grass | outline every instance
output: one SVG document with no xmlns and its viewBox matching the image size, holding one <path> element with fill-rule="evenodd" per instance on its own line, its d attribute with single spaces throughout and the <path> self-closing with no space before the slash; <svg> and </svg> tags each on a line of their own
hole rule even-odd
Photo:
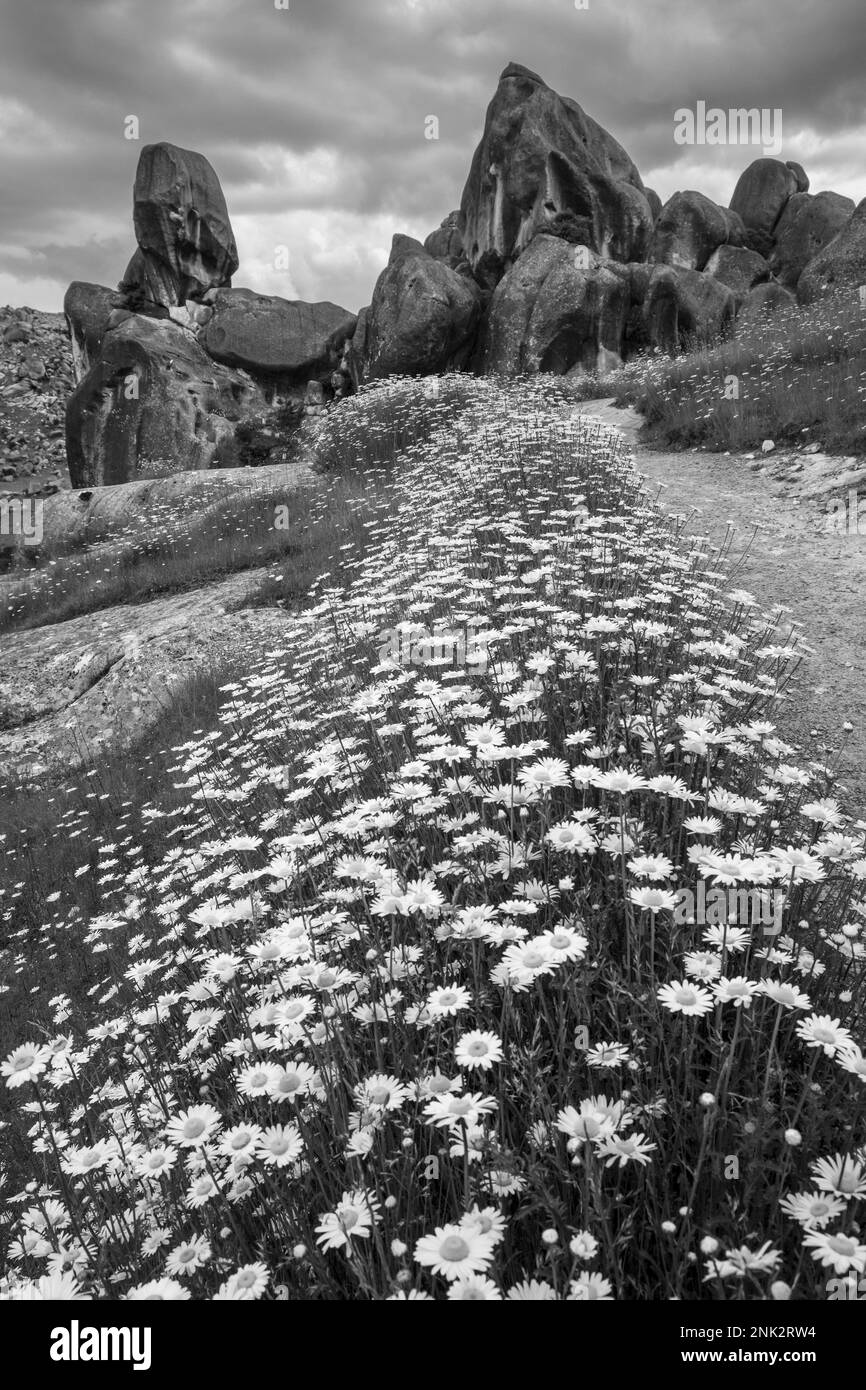
<svg viewBox="0 0 866 1390">
<path fill-rule="evenodd" d="M 604 383 L 604 393 L 615 395 L 619 404 L 632 404 L 644 414 L 646 423 L 641 438 L 653 447 L 741 451 L 758 448 L 769 437 L 778 445 L 800 446 L 817 441 L 826 452 L 853 455 L 866 454 L 866 318 L 858 297 L 840 296 L 809 307 L 785 307 L 751 327 L 744 326 L 734 338 L 672 358 L 663 357 L 626 368 L 619 380 L 614 376 Z"/>
<path fill-rule="evenodd" d="M 4 911 L 8 1202 L 1 1236 L 12 1296 L 79 1291 L 90 1298 L 495 1299 L 819 1299 L 861 1267 L 866 1167 L 862 1146 L 865 829 L 835 803 L 830 770 L 803 761 L 775 727 L 798 651 L 727 577 L 720 559 L 647 502 L 613 432 L 543 403 L 544 384 L 459 383 L 466 404 L 405 447 L 392 506 L 368 527 L 364 551 L 315 589 L 281 647 L 223 689 L 224 705 L 185 738 L 163 770 L 165 803 L 132 789 L 122 822 L 97 824 L 92 800 L 67 815 L 62 832 L 77 845 L 53 887 L 50 854 L 32 853 Z M 698 886 L 775 891 L 783 913 L 768 930 L 735 903 L 726 918 L 679 909 Z M 333 451 L 382 463 L 349 410 Z M 379 387 L 382 419 L 417 405 L 417 384 Z"/>
</svg>

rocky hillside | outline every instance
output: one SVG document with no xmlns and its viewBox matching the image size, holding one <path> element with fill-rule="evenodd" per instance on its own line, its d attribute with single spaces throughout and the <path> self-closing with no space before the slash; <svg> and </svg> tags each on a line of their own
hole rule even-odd
<svg viewBox="0 0 866 1390">
<path fill-rule="evenodd" d="M 69 336 L 63 316 L 7 307 L 0 309 L 0 497 L 22 492 L 44 496 L 67 484 L 64 423 L 66 405 L 74 381 Z"/>
<path fill-rule="evenodd" d="M 76 385 L 67 410 L 67 446 L 72 483 L 80 487 L 237 463 L 270 461 L 298 419 L 366 383 L 389 375 L 433 375 L 457 368 L 505 375 L 605 371 L 648 349 L 675 350 L 694 338 L 709 339 L 786 305 L 857 287 L 866 277 L 866 206 L 831 192 L 810 193 L 807 173 L 795 162 L 760 157 L 745 169 L 726 208 L 694 190 L 677 191 L 663 207 L 625 150 L 572 99 L 560 96 L 527 68 L 510 63 L 499 80 L 458 208 L 423 243 L 398 233 L 369 305 L 357 317 L 331 302 L 309 304 L 231 287 L 239 259 L 226 203 L 215 171 L 202 155 L 164 143 L 143 148 L 135 181 L 133 222 L 138 247 L 116 290 L 75 282 L 66 294 L 65 309 L 72 336 Z"/>
</svg>

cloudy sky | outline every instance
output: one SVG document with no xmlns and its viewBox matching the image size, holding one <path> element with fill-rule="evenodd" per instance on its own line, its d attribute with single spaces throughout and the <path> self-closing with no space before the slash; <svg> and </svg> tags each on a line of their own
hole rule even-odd
<svg viewBox="0 0 866 1390">
<path fill-rule="evenodd" d="M 138 153 L 144 143 L 165 140 L 206 153 L 222 179 L 242 262 L 234 283 L 292 298 L 331 299 L 353 310 L 367 302 L 395 230 L 422 237 L 456 206 L 499 74 L 508 61 L 519 61 L 578 102 L 617 137 L 664 200 L 678 189 L 695 188 L 726 204 L 739 172 L 760 149 L 679 145 L 673 141 L 674 111 L 704 101 L 710 106 L 782 109 L 784 159 L 797 159 L 810 175 L 812 192 L 829 187 L 859 200 L 866 195 L 866 29 L 859 0 L 585 0 L 488 0 L 0 0 L 0 302 L 59 310 L 66 285 L 75 278 L 116 285 L 132 252 L 131 192 Z M 140 141 L 124 138 L 125 118 L 138 117 Z M 439 140 L 425 139 L 425 121 L 438 117 Z M 289 248 L 288 269 L 275 268 L 275 248 Z"/>
</svg>

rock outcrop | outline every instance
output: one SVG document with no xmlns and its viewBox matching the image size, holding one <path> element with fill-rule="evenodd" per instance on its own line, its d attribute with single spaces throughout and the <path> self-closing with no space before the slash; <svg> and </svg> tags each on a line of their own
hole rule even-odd
<svg viewBox="0 0 866 1390">
<path fill-rule="evenodd" d="M 746 239 L 745 226 L 737 213 L 716 204 L 697 191 L 676 192 L 661 210 L 655 223 L 647 259 L 653 262 L 699 271 L 704 269 L 713 253 L 720 247 L 742 247 Z"/>
<path fill-rule="evenodd" d="M 734 292 L 714 276 L 687 269 L 655 265 L 650 273 L 642 306 L 642 319 L 647 340 L 653 346 L 667 352 L 674 352 L 694 341 L 711 341 L 728 329 L 736 313 L 737 302 Z"/>
<path fill-rule="evenodd" d="M 138 248 L 123 278 L 120 289 L 140 302 L 140 307 L 149 303 L 169 307 L 202 297 L 210 288 L 227 286 L 238 267 L 238 255 L 224 196 L 215 171 L 203 155 L 165 143 L 144 146 L 139 157 L 133 196 L 133 221 Z"/>
<path fill-rule="evenodd" d="M 203 332 L 202 345 L 213 359 L 226 365 L 241 367 L 253 374 L 293 378 L 306 384 L 310 378 L 326 378 L 338 367 L 345 341 L 354 333 L 357 321 L 355 314 L 329 302 L 309 303 L 256 294 L 249 289 L 217 289 L 210 300 L 213 313 Z"/>
<path fill-rule="evenodd" d="M 63 308 L 70 334 L 73 370 L 76 383 L 80 382 L 89 370 L 98 355 L 112 312 L 127 308 L 127 299 L 121 293 L 96 284 L 77 281 L 71 283 L 64 298 Z"/>
<path fill-rule="evenodd" d="M 782 163 L 779 159 L 764 157 L 753 161 L 740 176 L 729 205 L 742 219 L 745 226 L 770 238 L 790 197 L 795 193 L 808 191 L 808 180 L 800 165 Z"/>
<path fill-rule="evenodd" d="M 462 236 L 460 229 L 460 211 L 456 210 L 448 214 L 439 227 L 425 238 L 424 249 L 434 258 L 455 269 L 459 266 L 468 266 L 464 251 Z"/>
<path fill-rule="evenodd" d="M 250 377 L 213 362 L 192 334 L 173 322 L 134 314 L 121 314 L 121 323 L 105 332 L 98 357 L 69 400 L 66 417 L 68 466 L 74 488 L 117 483 L 179 471 L 211 467 L 221 440 L 233 434 L 235 423 L 267 407 L 263 394 Z"/>
<path fill-rule="evenodd" d="M 611 368 L 620 364 L 625 327 L 631 303 L 629 268 L 593 255 L 586 259 L 564 240 L 539 233 L 499 283 L 490 303 L 480 348 L 479 367 L 484 372 L 511 375 L 542 372 L 564 373 Z"/>
<path fill-rule="evenodd" d="M 706 273 L 731 289 L 740 301 L 744 299 L 755 285 L 769 279 L 771 274 L 770 266 L 764 257 L 744 246 L 734 247 L 726 245 L 718 248 L 710 258 L 705 267 Z"/>
<path fill-rule="evenodd" d="M 742 331 L 761 323 L 770 315 L 784 308 L 793 307 L 796 303 L 795 297 L 775 280 L 756 286 L 750 293 L 741 308 L 738 317 L 738 328 Z"/>
<path fill-rule="evenodd" d="M 774 248 L 770 258 L 770 264 L 774 274 L 787 289 L 796 290 L 799 279 L 806 267 L 842 229 L 849 220 L 855 209 L 853 200 L 837 193 L 825 191 L 812 195 L 805 192 L 793 194 L 785 206 L 774 232 Z"/>
<path fill-rule="evenodd" d="M 496 282 L 553 214 L 570 213 L 586 220 L 590 231 L 589 248 L 604 257 L 625 262 L 645 258 L 654 219 L 638 170 L 619 143 L 570 99 L 559 96 L 536 74 L 513 63 L 504 70 L 487 112 L 482 140 L 476 150 L 461 201 L 460 226 L 465 254 L 474 271 Z"/>
<path fill-rule="evenodd" d="M 363 343 L 358 345 L 356 374 L 363 381 L 394 375 L 426 375 L 466 366 L 474 346 L 481 307 L 481 296 L 477 286 L 442 261 L 434 259 L 417 240 L 396 234 L 388 265 L 377 280 L 371 305 L 363 320 Z"/>
<path fill-rule="evenodd" d="M 859 204 L 840 230 L 808 264 L 801 274 L 797 284 L 797 297 L 800 303 L 809 304 L 843 290 L 853 291 L 866 284 L 866 198 Z"/>
</svg>

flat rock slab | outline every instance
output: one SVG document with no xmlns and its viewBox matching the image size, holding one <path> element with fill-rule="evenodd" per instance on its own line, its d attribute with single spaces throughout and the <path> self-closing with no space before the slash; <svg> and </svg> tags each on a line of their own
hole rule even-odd
<svg viewBox="0 0 866 1390">
<path fill-rule="evenodd" d="M 109 751 L 127 748 L 141 740 L 196 677 L 212 673 L 222 680 L 223 674 L 278 644 L 292 619 L 277 608 L 242 608 L 268 573 L 260 568 L 196 590 L 136 605 L 122 605 L 42 628 L 5 634 L 0 637 L 0 778 L 18 784 L 76 768 Z"/>
</svg>

